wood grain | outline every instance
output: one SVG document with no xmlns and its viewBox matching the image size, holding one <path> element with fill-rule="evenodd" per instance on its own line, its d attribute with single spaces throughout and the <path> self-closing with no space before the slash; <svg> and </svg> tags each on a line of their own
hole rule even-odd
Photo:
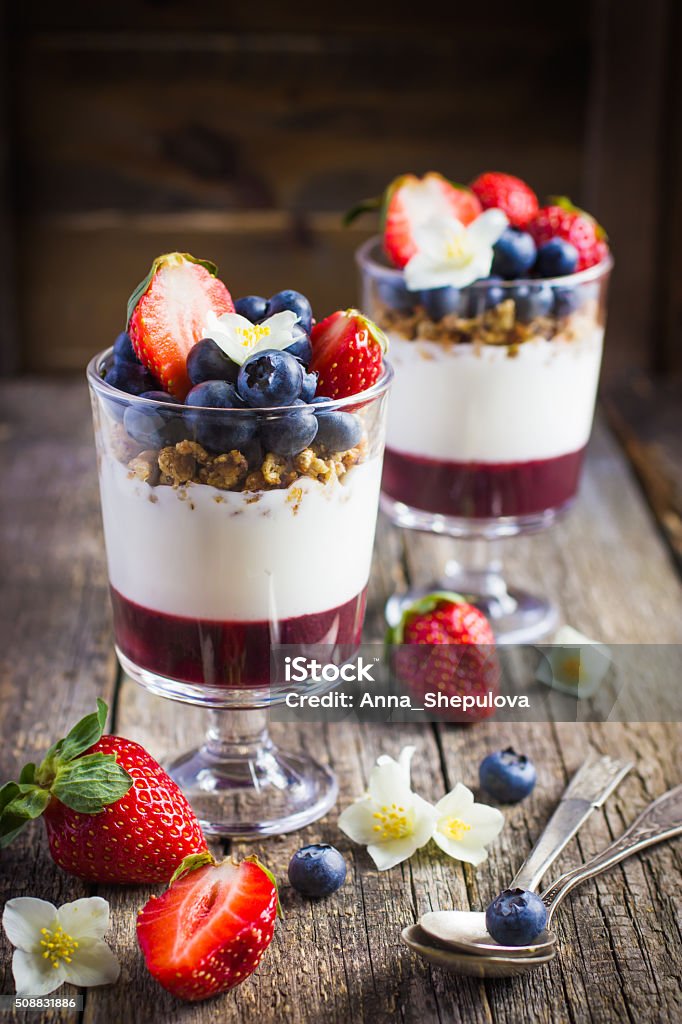
<svg viewBox="0 0 682 1024">
<path fill-rule="evenodd" d="M 256 852 L 271 865 L 281 883 L 285 916 L 260 970 L 239 989 L 218 1000 L 195 1006 L 178 1004 L 148 978 L 134 940 L 134 913 L 153 889 L 98 889 L 113 905 L 112 943 L 124 966 L 119 985 L 87 990 L 83 1024 L 223 1021 L 334 1024 L 440 1023 L 513 1024 L 526 1020 L 610 1024 L 674 1021 L 682 1014 L 679 967 L 681 850 L 674 842 L 645 852 L 577 891 L 558 915 L 562 957 L 548 967 L 515 982 L 481 982 L 447 975 L 420 962 L 399 942 L 399 929 L 428 908 L 482 906 L 511 877 L 541 829 L 569 777 L 583 760 L 588 744 L 605 753 L 634 758 L 638 767 L 560 860 L 559 868 L 571 867 L 616 836 L 646 802 L 680 780 L 679 725 L 483 724 L 474 727 L 356 726 L 347 723 L 315 729 L 275 726 L 275 736 L 329 761 L 339 776 L 341 795 L 337 810 L 298 835 L 236 846 L 237 855 Z M 0 387 L 4 474 L 0 502 L 3 577 L 0 693 L 3 709 L 2 771 L 6 775 L 92 704 L 96 693 L 112 696 L 115 680 L 89 412 L 83 383 L 30 383 Z M 580 501 L 570 516 L 546 534 L 507 542 L 509 576 L 557 597 L 567 622 L 610 642 L 680 641 L 682 587 L 650 510 L 613 438 L 602 425 L 593 438 Z M 528 801 L 506 810 L 507 823 L 488 860 L 475 872 L 426 848 L 394 871 L 377 873 L 363 850 L 352 845 L 335 827 L 336 813 L 364 789 L 375 755 L 415 744 L 414 787 L 434 801 L 458 779 L 476 788 L 476 765 L 483 754 L 509 742 L 531 754 L 539 767 L 539 783 Z M 202 711 L 156 699 L 126 679 L 116 689 L 115 727 L 162 758 L 196 741 L 204 723 Z M 383 522 L 378 532 L 366 635 L 381 637 L 383 600 L 396 585 L 431 578 L 458 546 L 397 532 Z M 53 870 L 39 828 L 2 856 L 2 885 L 7 896 L 26 892 L 60 902 L 88 892 L 88 887 Z M 303 842 L 323 839 L 337 844 L 348 861 L 349 880 L 336 896 L 320 904 L 302 899 L 285 882 L 288 857 Z M 7 944 L 3 941 L 4 992 L 12 990 Z M 44 1016 L 46 1022 L 76 1018 Z"/>
</svg>

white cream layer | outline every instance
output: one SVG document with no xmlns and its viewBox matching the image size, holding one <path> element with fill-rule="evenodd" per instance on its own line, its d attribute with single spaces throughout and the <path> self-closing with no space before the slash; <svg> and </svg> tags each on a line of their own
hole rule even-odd
<svg viewBox="0 0 682 1024">
<path fill-rule="evenodd" d="M 180 491 L 168 486 L 152 486 L 128 476 L 128 468 L 106 454 L 101 461 L 100 483 L 110 584 L 123 596 L 143 607 L 174 615 L 226 621 L 275 621 L 338 607 L 357 596 L 368 583 L 381 473 L 380 458 L 352 467 L 342 480 L 327 485 L 302 477 L 287 490 L 264 491 L 255 502 L 253 493 L 228 492 L 195 483 Z"/>
<path fill-rule="evenodd" d="M 505 346 L 459 344 L 451 346 L 428 340 L 407 340 L 394 332 L 390 334 L 390 358 L 396 374 L 389 403 L 387 448 L 412 455 L 459 462 L 518 462 L 545 459 L 577 451 L 587 443 L 592 425 L 603 343 L 603 329 L 595 326 L 580 338 L 527 341 L 519 346 L 517 355 L 510 357 Z"/>
</svg>

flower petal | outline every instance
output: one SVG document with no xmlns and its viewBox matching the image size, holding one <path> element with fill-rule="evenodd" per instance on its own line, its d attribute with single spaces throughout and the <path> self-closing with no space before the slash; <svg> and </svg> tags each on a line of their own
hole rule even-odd
<svg viewBox="0 0 682 1024">
<path fill-rule="evenodd" d="M 86 939 L 102 939 L 109 926 L 109 905 L 107 901 L 99 896 L 79 899 L 61 906 L 57 913 L 58 919 L 64 931 L 80 942 Z"/>
<path fill-rule="evenodd" d="M 31 953 L 38 947 L 41 937 L 41 928 L 52 928 L 57 917 L 57 909 L 53 904 L 47 901 L 31 897 L 19 897 L 11 899 L 6 903 L 3 913 L 2 921 L 5 932 L 10 942 L 19 949 Z"/>
<path fill-rule="evenodd" d="M 457 783 L 455 787 L 447 794 L 436 803 L 435 807 L 435 811 L 438 817 L 446 816 L 460 818 L 468 823 L 468 814 L 470 809 L 474 804 L 474 797 L 472 791 L 467 787 L 461 783 Z"/>
<path fill-rule="evenodd" d="M 16 989 L 16 996 L 42 996 L 50 993 L 61 986 L 65 979 L 64 969 L 60 963 L 55 969 L 50 962 L 38 954 L 30 953 L 20 949 L 16 949 L 13 955 L 12 968 Z"/>
<path fill-rule="evenodd" d="M 373 828 L 377 823 L 373 815 L 376 809 L 376 804 L 371 799 L 363 798 L 357 800 L 343 811 L 338 820 L 338 827 L 353 841 L 362 845 L 366 845 L 377 839 Z"/>
<path fill-rule="evenodd" d="M 367 846 L 367 851 L 379 870 L 387 870 L 408 859 L 413 855 L 418 847 L 413 835 L 381 844 L 371 844 Z"/>
<path fill-rule="evenodd" d="M 403 806 L 407 809 L 411 805 L 412 795 L 409 784 L 405 781 L 404 768 L 391 758 L 388 763 L 377 764 L 371 769 L 368 788 L 369 795 L 379 806 L 388 805 L 395 803 Z"/>
<path fill-rule="evenodd" d="M 98 939 L 79 948 L 74 957 L 72 963 L 65 966 L 65 979 L 75 985 L 87 987 L 112 983 L 116 981 L 120 974 L 120 965 L 114 954 L 105 942 Z"/>
<path fill-rule="evenodd" d="M 409 786 L 411 778 L 411 761 L 417 747 L 409 745 L 401 749 L 397 761 L 388 755 L 381 755 L 377 758 L 376 765 L 381 766 L 391 764 L 396 768 L 400 769 L 405 783 Z"/>
<path fill-rule="evenodd" d="M 433 838 L 436 843 L 446 854 L 454 859 L 470 863 L 476 867 L 487 858 L 487 850 L 481 845 L 477 845 L 465 846 L 463 842 L 454 840 L 445 836 L 440 830 L 433 833 Z"/>
<path fill-rule="evenodd" d="M 435 808 L 420 796 L 417 794 L 412 794 L 412 807 L 414 816 L 413 831 L 412 835 L 416 844 L 416 849 L 422 847 L 429 841 L 433 834 L 437 818 Z"/>
<path fill-rule="evenodd" d="M 502 210 L 494 208 L 486 210 L 477 217 L 467 228 L 469 238 L 473 246 L 477 249 L 484 247 L 492 247 L 499 239 L 509 222 L 507 217 Z"/>
</svg>

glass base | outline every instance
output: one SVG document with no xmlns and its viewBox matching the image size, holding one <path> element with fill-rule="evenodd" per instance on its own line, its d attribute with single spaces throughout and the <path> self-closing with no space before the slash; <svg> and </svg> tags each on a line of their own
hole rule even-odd
<svg viewBox="0 0 682 1024">
<path fill-rule="evenodd" d="M 456 517 L 434 513 L 399 502 L 382 492 L 380 502 L 380 507 L 394 525 L 407 529 L 412 529 L 462 539 L 472 539 L 495 540 L 539 531 L 548 528 L 574 504 L 574 498 L 557 507 L 547 509 L 531 515 L 473 519 L 464 517 Z"/>
</svg>

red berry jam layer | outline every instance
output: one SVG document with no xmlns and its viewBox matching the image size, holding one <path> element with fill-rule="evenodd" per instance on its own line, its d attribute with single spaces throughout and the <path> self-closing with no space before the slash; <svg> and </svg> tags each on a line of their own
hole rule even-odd
<svg viewBox="0 0 682 1024">
<path fill-rule="evenodd" d="M 111 591 L 116 643 L 124 655 L 137 666 L 164 677 L 192 684 L 245 688 L 270 685 L 270 644 L 311 645 L 319 644 L 356 645 L 360 644 L 366 601 L 366 589 L 340 607 L 275 622 L 257 621 L 237 622 L 193 619 L 153 611 L 129 601 L 112 587 Z"/>
<path fill-rule="evenodd" d="M 383 492 L 392 499 L 427 512 L 461 518 L 494 518 L 531 515 L 562 506 L 576 495 L 585 448 L 550 459 L 513 463 L 462 463 L 430 459 L 406 454 L 387 448 L 385 453 L 382 486 Z"/>
</svg>

